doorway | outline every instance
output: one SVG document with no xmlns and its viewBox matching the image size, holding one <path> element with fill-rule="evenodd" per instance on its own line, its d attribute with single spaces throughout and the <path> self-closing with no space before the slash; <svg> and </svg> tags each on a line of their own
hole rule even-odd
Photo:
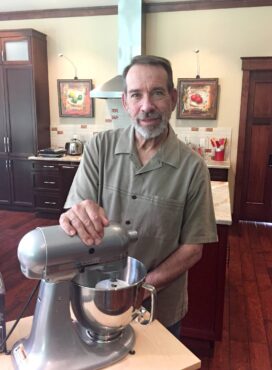
<svg viewBox="0 0 272 370">
<path fill-rule="evenodd" d="M 234 220 L 241 220 L 261 222 L 272 222 L 272 57 L 247 57 L 242 59 L 243 78 L 240 117 L 238 148 L 236 180 L 234 202 Z"/>
</svg>

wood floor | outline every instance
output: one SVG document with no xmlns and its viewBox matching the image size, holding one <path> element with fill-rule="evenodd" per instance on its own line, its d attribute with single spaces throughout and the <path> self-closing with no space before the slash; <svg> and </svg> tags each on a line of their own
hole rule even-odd
<svg viewBox="0 0 272 370">
<path fill-rule="evenodd" d="M 227 275 L 226 283 L 223 340 L 215 344 L 214 356 L 210 358 L 202 357 L 202 370 L 272 370 L 272 226 L 249 223 L 242 223 L 231 226 L 229 236 L 229 257 L 226 271 Z M 0 211 L 0 270 L 3 275 L 7 292 L 6 297 L 6 311 L 7 320 L 16 319 L 37 281 L 27 279 L 22 275 L 17 259 L 17 246 L 19 241 L 24 234 L 38 226 L 44 226 L 58 224 L 57 220 L 38 218 L 31 213 Z M 32 315 L 35 303 L 34 301 L 24 316 Z"/>
</svg>

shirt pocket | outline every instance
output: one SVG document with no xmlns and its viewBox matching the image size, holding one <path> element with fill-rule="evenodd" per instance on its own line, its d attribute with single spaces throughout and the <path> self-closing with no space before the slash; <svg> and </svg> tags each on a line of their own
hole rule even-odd
<svg viewBox="0 0 272 370">
<path fill-rule="evenodd" d="M 140 199 L 139 207 L 143 210 L 143 216 L 140 227 L 142 233 L 146 236 L 159 239 L 162 239 L 166 241 L 178 243 L 180 235 L 182 224 L 184 207 L 184 203 L 173 199 L 164 199 L 157 196 L 151 197 L 144 197 L 144 199 Z"/>
</svg>

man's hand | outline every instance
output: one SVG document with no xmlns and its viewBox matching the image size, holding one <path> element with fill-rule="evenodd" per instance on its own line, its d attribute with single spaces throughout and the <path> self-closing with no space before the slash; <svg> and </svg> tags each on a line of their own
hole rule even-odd
<svg viewBox="0 0 272 370">
<path fill-rule="evenodd" d="M 85 200 L 75 205 L 70 209 L 61 215 L 59 221 L 61 227 L 67 234 L 72 236 L 77 234 L 83 242 L 87 245 L 98 245 L 101 241 L 103 237 L 104 233 L 104 227 L 108 225 L 109 221 L 106 216 L 104 209 L 94 202 L 90 200 Z"/>
</svg>

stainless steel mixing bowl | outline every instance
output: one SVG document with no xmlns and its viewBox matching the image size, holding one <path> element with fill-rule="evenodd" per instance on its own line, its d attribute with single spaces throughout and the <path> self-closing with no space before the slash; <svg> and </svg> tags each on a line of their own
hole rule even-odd
<svg viewBox="0 0 272 370">
<path fill-rule="evenodd" d="M 126 266 L 116 271 L 111 271 L 111 269 L 96 269 L 93 267 L 85 269 L 84 273 L 79 274 L 73 281 L 71 285 L 71 300 L 73 311 L 79 323 L 85 327 L 93 340 L 100 341 L 108 341 L 113 339 L 120 335 L 122 331 L 132 320 L 141 315 L 141 304 L 145 288 L 151 292 L 151 299 L 153 303 L 149 320 L 140 322 L 144 324 L 151 322 L 154 319 L 156 294 L 155 288 L 145 283 L 146 269 L 142 263 L 134 258 L 128 257 Z"/>
</svg>

